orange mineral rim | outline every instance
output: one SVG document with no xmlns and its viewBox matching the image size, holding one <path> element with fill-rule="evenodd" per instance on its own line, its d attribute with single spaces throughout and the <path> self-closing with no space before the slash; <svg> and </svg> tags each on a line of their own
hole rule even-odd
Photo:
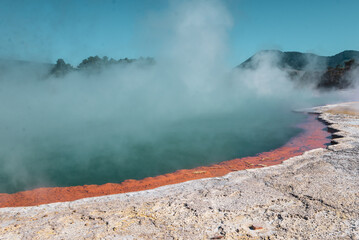
<svg viewBox="0 0 359 240">
<path fill-rule="evenodd" d="M 279 164 L 289 158 L 300 155 L 306 151 L 317 148 L 325 148 L 330 142 L 330 134 L 326 129 L 326 125 L 317 119 L 317 115 L 313 114 L 309 114 L 307 120 L 298 126 L 304 130 L 303 132 L 291 139 L 283 146 L 268 152 L 263 152 L 254 156 L 235 159 L 208 166 L 197 167 L 192 169 L 183 169 L 175 172 L 157 176 L 145 178 L 141 180 L 126 180 L 121 183 L 109 183 L 101 185 L 89 185 L 65 187 L 55 187 L 41 188 L 9 194 L 5 193 L 0 193 L 0 207 L 8 207 L 31 206 L 50 203 L 71 201 L 84 198 L 146 190 L 155 188 L 166 185 L 174 184 L 197 179 L 223 176 L 230 172 L 247 169 L 264 167 Z"/>
</svg>

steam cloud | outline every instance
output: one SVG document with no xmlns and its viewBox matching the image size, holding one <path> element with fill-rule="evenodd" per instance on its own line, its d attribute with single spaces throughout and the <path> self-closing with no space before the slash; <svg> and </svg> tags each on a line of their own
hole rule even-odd
<svg viewBox="0 0 359 240">
<path fill-rule="evenodd" d="M 323 97 L 310 90 L 298 89 L 288 78 L 288 73 L 276 66 L 276 56 L 269 54 L 258 55 L 259 68 L 255 70 L 247 69 L 234 69 L 226 63 L 228 34 L 233 23 L 229 12 L 220 1 L 187 1 L 173 3 L 165 13 L 150 17 L 147 27 L 151 28 L 148 32 L 154 33 L 153 39 L 162 40 L 152 46 L 158 49 L 155 66 L 145 67 L 135 64 L 108 67 L 98 74 L 89 75 L 82 72 L 73 72 L 62 78 L 51 78 L 43 81 L 39 77 L 46 69 L 35 71 L 14 66 L 14 71 L 4 71 L 1 76 L 0 85 L 0 162 L 3 169 L 0 175 L 5 180 L 11 179 L 11 188 L 0 184 L 2 192 L 55 184 L 46 174 L 63 169 L 60 173 L 67 176 L 67 180 L 60 183 L 64 185 L 72 185 L 78 173 L 72 171 L 74 165 L 93 181 L 85 183 L 101 183 L 94 172 L 116 176 L 116 168 L 110 174 L 108 168 L 121 166 L 125 170 L 146 161 L 136 162 L 142 155 L 134 156 L 136 152 L 153 152 L 154 159 L 165 151 L 171 153 L 176 145 L 186 144 L 181 139 L 195 139 L 197 132 L 182 126 L 194 119 L 210 119 L 229 126 L 241 128 L 240 134 L 249 141 L 262 137 L 260 132 L 272 125 L 274 133 L 281 131 L 281 122 L 291 122 L 287 116 L 292 109 L 323 103 L 330 98 L 333 102 L 333 95 Z M 155 173 L 162 173 L 164 168 L 175 170 L 178 164 L 168 159 L 160 159 L 152 165 L 158 165 Z M 218 142 L 219 135 L 211 135 L 212 128 L 206 129 L 207 124 L 197 131 Z M 204 142 L 197 138 L 195 146 L 186 146 L 205 150 Z M 221 116 L 230 116 L 233 122 L 218 120 Z M 146 170 L 138 166 L 138 171 L 146 175 Z M 280 137 L 284 139 L 289 136 L 283 133 Z M 212 156 L 214 160 L 223 156 Z M 204 161 L 195 164 L 206 164 Z M 132 177 L 126 175 L 119 178 Z"/>
</svg>

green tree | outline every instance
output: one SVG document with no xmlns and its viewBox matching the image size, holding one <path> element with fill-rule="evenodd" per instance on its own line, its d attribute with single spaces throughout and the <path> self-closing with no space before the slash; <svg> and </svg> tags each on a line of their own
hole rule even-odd
<svg viewBox="0 0 359 240">
<path fill-rule="evenodd" d="M 71 65 L 67 63 L 62 59 L 58 59 L 56 63 L 52 69 L 51 68 L 50 74 L 55 76 L 56 77 L 62 77 L 66 75 L 68 73 L 74 70 L 74 69 Z"/>
</svg>

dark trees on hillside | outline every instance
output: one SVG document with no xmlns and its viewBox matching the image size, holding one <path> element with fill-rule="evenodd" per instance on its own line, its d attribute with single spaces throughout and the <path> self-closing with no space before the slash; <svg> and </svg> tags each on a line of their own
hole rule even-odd
<svg viewBox="0 0 359 240">
<path fill-rule="evenodd" d="M 117 60 L 115 60 L 112 58 L 110 59 L 106 56 L 105 56 L 101 58 L 97 56 L 91 56 L 86 59 L 85 59 L 78 65 L 78 69 L 81 70 L 85 69 L 89 70 L 93 70 L 98 71 L 105 67 L 112 65 L 119 64 L 127 64 L 132 63 L 137 61 L 139 60 L 134 59 L 130 59 L 126 58 Z"/>
<path fill-rule="evenodd" d="M 317 85 L 317 88 L 322 89 L 320 88 L 328 89 L 333 88 L 340 89 L 344 89 L 349 87 L 353 85 L 354 84 L 350 78 L 347 73 L 353 68 L 359 66 L 358 64 L 356 64 L 354 59 L 350 59 L 344 63 L 344 66 L 337 65 L 335 68 L 331 67 L 328 67 L 327 71 L 321 76 L 320 80 Z"/>
<path fill-rule="evenodd" d="M 68 73 L 72 71 L 83 71 L 92 74 L 101 72 L 101 70 L 107 67 L 114 65 L 125 65 L 137 62 L 139 67 L 154 65 L 155 62 L 153 58 L 147 58 L 131 59 L 127 58 L 116 60 L 112 58 L 109 59 L 107 56 L 101 58 L 98 56 L 91 56 L 81 61 L 82 62 L 75 68 L 68 64 L 62 59 L 58 59 L 57 62 L 51 70 L 49 75 L 53 75 L 57 77 L 63 77 Z"/>
<path fill-rule="evenodd" d="M 100 68 L 103 63 L 106 60 L 104 60 L 97 56 L 91 56 L 86 59 L 85 59 L 79 64 L 77 68 L 81 70 L 81 69 L 96 68 Z M 107 58 L 106 59 L 107 61 Z"/>
<path fill-rule="evenodd" d="M 70 64 L 64 63 L 66 62 L 62 59 L 58 59 L 54 67 L 51 69 L 50 74 L 55 76 L 57 77 L 61 77 L 74 70 L 74 69 Z"/>
</svg>

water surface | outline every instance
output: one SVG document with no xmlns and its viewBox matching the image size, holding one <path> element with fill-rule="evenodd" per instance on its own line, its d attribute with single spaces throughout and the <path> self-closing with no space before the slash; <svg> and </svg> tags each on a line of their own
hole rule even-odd
<svg viewBox="0 0 359 240">
<path fill-rule="evenodd" d="M 247 111 L 239 113 L 229 113 L 218 115 L 207 115 L 160 123 L 149 128 L 139 128 L 139 132 L 127 132 L 120 128 L 121 122 L 105 121 L 68 127 L 59 132 L 39 137 L 33 136 L 27 136 L 26 147 L 13 145 L 13 152 L 27 150 L 20 155 L 23 163 L 18 168 L 18 177 L 10 176 L 6 167 L 0 169 L 0 192 L 11 193 L 40 187 L 61 186 L 72 186 L 90 184 L 118 183 L 127 179 L 140 179 L 167 173 L 182 169 L 186 169 L 252 155 L 280 147 L 301 131 L 295 125 L 304 120 L 304 115 L 276 109 L 276 114 L 268 114 L 274 109 L 268 108 L 268 112 Z M 0 161 L 3 166 L 11 166 L 11 156 L 3 154 Z"/>
</svg>

